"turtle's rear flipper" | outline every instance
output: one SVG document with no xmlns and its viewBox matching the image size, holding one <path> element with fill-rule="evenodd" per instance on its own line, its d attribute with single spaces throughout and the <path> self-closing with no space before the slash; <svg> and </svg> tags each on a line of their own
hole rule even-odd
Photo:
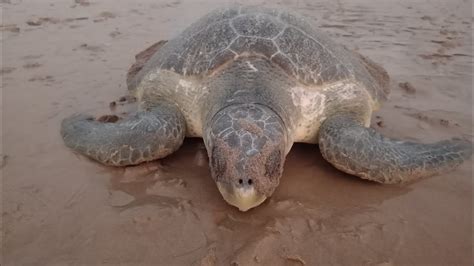
<svg viewBox="0 0 474 266">
<path fill-rule="evenodd" d="M 324 158 L 337 168 L 345 172 L 365 179 L 388 184 L 408 182 L 418 178 L 425 177 L 452 169 L 471 157 L 472 151 L 472 143 L 466 140 L 458 139 L 446 140 L 430 144 L 425 144 L 388 139 L 384 137 L 371 128 L 366 128 L 348 116 L 338 116 L 327 119 L 320 127 L 319 140 L 320 150 Z"/>
<path fill-rule="evenodd" d="M 141 111 L 134 114 L 127 118 L 112 123 L 105 121 L 97 121 L 93 117 L 85 115 L 77 115 L 64 119 L 61 125 L 61 134 L 66 145 L 72 149 L 84 155 L 107 165 L 119 166 L 132 165 L 165 157 L 178 149 L 184 140 L 185 134 L 185 121 L 181 113 L 174 105 L 168 104 L 162 104 L 148 111 Z"/>
</svg>

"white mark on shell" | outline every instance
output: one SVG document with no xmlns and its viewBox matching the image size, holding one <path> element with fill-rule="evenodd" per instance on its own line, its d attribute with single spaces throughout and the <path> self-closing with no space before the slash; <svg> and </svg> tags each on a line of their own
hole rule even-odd
<svg viewBox="0 0 474 266">
<path fill-rule="evenodd" d="M 294 87 L 290 89 L 292 102 L 301 112 L 301 117 L 299 118 L 298 125 L 294 134 L 295 140 L 300 141 L 307 141 L 314 142 L 313 139 L 315 136 L 319 127 L 319 123 L 318 122 L 324 113 L 325 111 L 325 105 L 326 95 L 318 91 L 302 87 Z"/>
<path fill-rule="evenodd" d="M 185 88 L 192 88 L 192 83 L 188 81 L 181 79 L 180 79 L 178 83 L 181 86 Z"/>
<path fill-rule="evenodd" d="M 308 119 L 314 119 L 323 114 L 325 107 L 325 100 L 326 96 L 318 91 L 312 91 L 308 89 L 301 87 L 294 87 L 290 89 L 291 93 L 292 100 L 294 105 L 301 108 L 302 115 Z"/>
<path fill-rule="evenodd" d="M 342 82 L 338 82 L 324 88 L 323 90 L 324 92 L 328 92 L 330 91 L 335 93 L 342 100 L 348 100 L 353 99 L 359 96 L 358 93 L 359 92 L 356 87 L 356 84 L 352 83 Z"/>
<path fill-rule="evenodd" d="M 157 79 L 159 72 L 155 73 L 152 72 L 148 74 L 148 79 L 149 81 L 153 81 L 153 80 Z"/>
<path fill-rule="evenodd" d="M 258 70 L 250 61 L 246 61 L 246 62 L 248 66 L 251 70 L 251 72 L 258 72 Z"/>
<path fill-rule="evenodd" d="M 342 99 L 347 100 L 352 99 L 357 97 L 357 92 L 355 89 L 353 84 L 348 84 L 346 85 L 341 87 L 339 91 L 338 90 L 339 95 Z"/>
<path fill-rule="evenodd" d="M 180 87 L 185 90 L 184 91 L 185 95 L 188 96 L 191 91 L 194 90 L 194 86 L 193 86 L 192 82 L 187 81 L 182 79 L 180 79 L 176 87 L 176 92 L 178 92 L 178 90 Z"/>
</svg>

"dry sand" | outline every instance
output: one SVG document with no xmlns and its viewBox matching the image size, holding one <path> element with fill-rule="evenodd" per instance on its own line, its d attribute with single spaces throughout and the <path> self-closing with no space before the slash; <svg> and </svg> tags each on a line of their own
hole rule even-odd
<svg viewBox="0 0 474 266">
<path fill-rule="evenodd" d="M 171 37 L 197 18 L 226 1 L 145 1 L 111 0 L 105 1 L 2 0 L 2 117 L 2 232 L 4 265 L 158 265 L 229 265 L 333 265 L 396 265 L 409 264 L 470 265 L 472 261 L 472 197 L 471 161 L 454 171 L 405 186 L 380 186 L 339 172 L 323 160 L 315 146 L 295 145 L 288 158 L 281 184 L 272 198 L 258 208 L 243 214 L 224 202 L 210 177 L 203 142 L 197 139 L 187 141 L 181 150 L 169 158 L 140 167 L 121 169 L 103 167 L 73 153 L 64 146 L 59 135 L 60 120 L 76 112 L 86 112 L 98 115 L 109 113 L 109 103 L 126 93 L 125 75 L 136 54 L 156 41 Z M 381 63 L 391 74 L 392 97 L 374 116 L 372 126 L 387 135 L 426 142 L 457 136 L 472 137 L 472 5 L 470 1 L 452 0 L 448 1 L 368 0 L 341 1 L 283 0 L 278 2 L 253 1 L 253 3 L 289 7 L 309 16 L 335 39 Z M 117 106 L 114 113 L 119 114 L 128 108 Z"/>
</svg>

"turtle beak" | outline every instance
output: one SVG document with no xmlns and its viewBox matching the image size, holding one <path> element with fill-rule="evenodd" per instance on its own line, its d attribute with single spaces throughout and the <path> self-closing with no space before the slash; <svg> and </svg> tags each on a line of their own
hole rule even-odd
<svg viewBox="0 0 474 266">
<path fill-rule="evenodd" d="M 222 182 L 217 182 L 218 189 L 223 197 L 229 204 L 238 208 L 239 210 L 244 212 L 259 205 L 265 201 L 266 196 L 257 192 L 253 186 L 241 187 L 230 187 L 225 184 L 220 183 Z"/>
</svg>

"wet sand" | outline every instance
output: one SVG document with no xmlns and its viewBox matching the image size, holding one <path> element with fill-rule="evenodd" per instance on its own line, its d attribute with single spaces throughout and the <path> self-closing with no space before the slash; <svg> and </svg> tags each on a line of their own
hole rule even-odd
<svg viewBox="0 0 474 266">
<path fill-rule="evenodd" d="M 179 152 L 163 160 L 132 168 L 106 168 L 73 153 L 64 146 L 59 134 L 60 121 L 75 112 L 86 112 L 98 115 L 110 113 L 109 103 L 126 94 L 125 79 L 127 70 L 134 60 L 134 55 L 159 40 L 168 39 L 202 15 L 225 1 L 165 1 L 87 0 L 68 1 L 2 0 L 2 7 L 2 121 L 1 125 L 2 217 L 3 265 L 230 265 L 341 265 L 403 265 L 407 264 L 444 265 L 472 265 L 472 161 L 454 171 L 404 186 L 382 186 L 339 172 L 322 159 L 316 146 L 296 144 L 287 159 L 281 184 L 272 198 L 256 209 L 243 213 L 225 203 L 210 177 L 203 142 L 198 139 L 188 139 Z M 391 75 L 391 97 L 373 117 L 372 127 L 389 136 L 427 142 L 458 136 L 472 138 L 472 4 L 468 1 L 375 1 L 366 0 L 338 1 L 283 0 L 279 2 L 243 1 L 250 3 L 289 7 L 311 17 L 334 39 L 382 64 Z M 114 113 L 119 115 L 134 106 L 116 106 Z"/>
</svg>

